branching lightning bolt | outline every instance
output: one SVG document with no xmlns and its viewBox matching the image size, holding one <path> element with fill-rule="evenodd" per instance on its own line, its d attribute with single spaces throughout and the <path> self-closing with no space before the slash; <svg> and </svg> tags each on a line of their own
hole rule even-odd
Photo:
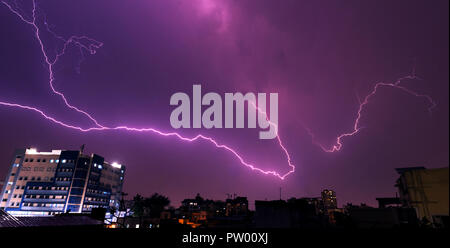
<svg viewBox="0 0 450 248">
<path fill-rule="evenodd" d="M 286 156 L 290 169 L 287 173 L 281 174 L 272 170 L 264 170 L 250 163 L 246 162 L 240 154 L 235 150 L 227 145 L 221 144 L 213 138 L 202 135 L 198 135 L 192 138 L 184 137 L 178 133 L 174 132 L 163 132 L 153 128 L 137 128 L 125 126 L 109 127 L 101 124 L 90 114 L 86 111 L 80 109 L 70 104 L 64 94 L 56 89 L 53 84 L 55 79 L 53 67 L 57 63 L 59 58 L 64 55 L 69 45 L 72 44 L 79 48 L 93 54 L 104 44 L 85 36 L 71 36 L 68 40 L 52 32 L 46 21 L 44 23 L 46 30 L 52 34 L 56 38 L 63 42 L 63 48 L 57 53 L 53 59 L 47 53 L 43 42 L 41 38 L 41 31 L 37 21 L 37 9 L 36 0 L 33 0 L 32 17 L 28 20 L 23 14 L 22 15 L 16 3 L 16 8 L 4 1 L 2 2 L 7 8 L 21 19 L 25 23 L 31 26 L 38 42 L 43 56 L 49 72 L 49 84 L 53 93 L 61 97 L 65 105 L 69 108 L 85 116 L 92 121 L 95 125 L 94 127 L 84 128 L 66 123 L 47 114 L 43 111 L 35 107 L 15 103 L 11 103 L 0 101 L 0 105 L 18 108 L 33 111 L 38 113 L 46 119 L 67 128 L 74 129 L 83 132 L 111 130 L 122 130 L 138 132 L 150 132 L 164 136 L 174 136 L 181 140 L 189 142 L 200 140 L 204 140 L 210 142 L 218 148 L 226 150 L 235 156 L 241 164 L 255 171 L 268 175 L 272 175 L 284 180 L 287 176 L 295 171 L 295 166 L 291 163 L 291 158 L 289 153 L 283 144 L 277 131 L 277 141 Z M 252 105 L 258 110 L 259 114 L 265 114 L 268 120 L 267 114 L 263 112 L 253 103 Z M 83 40 L 88 41 L 88 45 L 84 45 Z M 270 126 L 275 124 L 269 121 Z M 277 126 L 274 127 L 277 130 Z"/>
<path fill-rule="evenodd" d="M 214 139 L 200 134 L 191 138 L 185 137 L 176 132 L 163 132 L 153 128 L 138 128 L 123 126 L 109 127 L 101 124 L 89 113 L 69 103 L 65 95 L 54 87 L 54 83 L 55 77 L 53 68 L 61 56 L 65 54 L 67 48 L 71 45 L 77 46 L 81 52 L 86 51 L 91 54 L 95 54 L 96 50 L 104 44 L 86 36 L 72 36 L 66 39 L 58 35 L 51 30 L 46 21 L 44 23 L 46 30 L 63 43 L 63 48 L 52 59 L 48 54 L 41 38 L 41 31 L 37 21 L 37 9 L 36 0 L 32 0 L 32 17 L 28 18 L 21 14 L 20 9 L 17 5 L 13 6 L 5 1 L 1 1 L 9 10 L 17 16 L 25 23 L 31 26 L 38 42 L 47 67 L 49 72 L 49 84 L 53 93 L 59 96 L 67 107 L 85 116 L 94 123 L 94 127 L 84 128 L 66 123 L 47 114 L 43 111 L 35 107 L 15 103 L 11 103 L 0 101 L 0 105 L 22 109 L 36 112 L 48 120 L 61 126 L 83 132 L 113 130 L 123 130 L 137 132 L 149 132 L 163 136 L 173 136 L 183 141 L 192 142 L 200 140 L 208 141 L 218 148 L 226 150 L 236 157 L 241 164 L 253 170 L 263 174 L 275 176 L 282 180 L 295 171 L 295 167 L 292 163 L 290 154 L 284 145 L 278 133 L 278 126 L 269 120 L 267 113 L 258 108 L 254 102 L 250 104 L 257 109 L 258 113 L 265 115 L 270 125 L 274 126 L 276 131 L 278 144 L 285 154 L 290 170 L 283 174 L 277 172 L 272 170 L 264 170 L 250 163 L 246 162 L 238 152 L 229 146 L 220 143 Z M 429 112 L 437 105 L 430 96 L 417 93 L 401 85 L 402 81 L 407 79 L 414 80 L 418 80 L 414 70 L 412 75 L 401 78 L 393 83 L 380 82 L 375 85 L 370 93 L 362 100 L 360 100 L 356 118 L 353 124 L 353 129 L 349 132 L 344 133 L 337 136 L 335 143 L 330 149 L 316 141 L 313 133 L 307 127 L 306 129 L 313 139 L 313 143 L 317 145 L 325 152 L 336 152 L 341 150 L 344 138 L 355 135 L 361 130 L 360 121 L 363 110 L 371 98 L 376 95 L 378 89 L 383 86 L 390 87 L 404 91 L 413 96 L 426 98 L 430 104 Z"/>
<path fill-rule="evenodd" d="M 339 135 L 336 139 L 335 144 L 328 148 L 316 141 L 313 132 L 308 128 L 304 127 L 312 138 L 314 144 L 318 145 L 323 151 L 330 153 L 340 151 L 343 145 L 343 139 L 347 137 L 356 135 L 363 127 L 360 126 L 360 120 L 364 109 L 367 104 L 369 104 L 369 100 L 376 95 L 380 87 L 391 87 L 405 92 L 413 96 L 418 97 L 425 98 L 429 103 L 428 111 L 431 115 L 432 109 L 436 107 L 436 104 L 432 98 L 428 95 L 420 94 L 401 85 L 402 82 L 406 80 L 420 80 L 420 78 L 415 75 L 415 67 L 412 73 L 412 75 L 407 76 L 403 77 L 392 83 L 384 82 L 380 82 L 376 83 L 371 92 L 361 101 L 360 97 L 358 95 L 359 105 L 355 120 L 353 125 L 353 129 L 349 132 L 343 133 Z"/>
</svg>

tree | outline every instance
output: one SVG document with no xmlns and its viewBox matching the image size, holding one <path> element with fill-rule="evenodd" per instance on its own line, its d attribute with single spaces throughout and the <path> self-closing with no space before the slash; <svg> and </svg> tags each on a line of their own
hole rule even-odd
<svg viewBox="0 0 450 248">
<path fill-rule="evenodd" d="M 142 226 L 142 220 L 144 216 L 145 212 L 144 199 L 141 195 L 137 194 L 135 195 L 133 199 L 133 207 L 132 205 L 133 216 L 139 218 L 139 222 Z"/>
<path fill-rule="evenodd" d="M 145 214 L 152 218 L 156 218 L 160 217 L 161 212 L 170 204 L 170 202 L 169 198 L 163 195 L 157 194 L 159 193 L 155 193 L 150 197 L 145 199 L 144 202 L 144 207 L 147 213 Z"/>
<path fill-rule="evenodd" d="M 203 204 L 204 200 L 200 195 L 198 192 L 195 198 L 195 199 L 198 205 L 199 203 L 199 205 Z"/>
<path fill-rule="evenodd" d="M 137 193 L 133 200 L 133 204 L 132 209 L 134 217 L 138 217 L 139 219 L 140 226 L 143 226 L 143 218 L 146 217 L 155 218 L 159 218 L 162 212 L 170 203 L 169 198 L 163 195 L 157 194 L 159 193 L 154 193 L 151 197 L 145 198 Z"/>
</svg>

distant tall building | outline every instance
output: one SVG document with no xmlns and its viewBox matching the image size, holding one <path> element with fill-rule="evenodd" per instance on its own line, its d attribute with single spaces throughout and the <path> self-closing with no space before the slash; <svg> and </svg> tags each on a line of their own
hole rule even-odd
<svg viewBox="0 0 450 248">
<path fill-rule="evenodd" d="M 94 208 L 100 207 L 104 208 L 113 207 L 118 208 L 121 194 L 125 171 L 125 167 L 119 164 L 106 162 L 103 157 L 95 154 L 85 155 L 78 151 L 69 151 L 53 150 L 49 152 L 39 152 L 35 149 L 20 149 L 15 152 L 11 162 L 11 167 L 7 175 L 1 194 L 0 208 L 15 216 L 37 216 L 50 215 L 67 212 L 76 213 L 89 213 Z"/>
<path fill-rule="evenodd" d="M 397 180 L 396 186 L 398 187 L 400 201 L 403 206 L 415 208 L 417 212 L 417 216 L 421 219 L 425 218 L 432 223 L 437 224 L 448 225 L 449 215 L 449 168 L 427 169 L 423 167 L 411 167 L 409 168 L 399 168 L 395 170 L 401 175 Z"/>
<path fill-rule="evenodd" d="M 323 206 L 325 210 L 332 209 L 337 209 L 338 207 L 337 202 L 336 195 L 335 191 L 326 189 L 322 191 L 321 196 L 322 196 Z"/>
</svg>

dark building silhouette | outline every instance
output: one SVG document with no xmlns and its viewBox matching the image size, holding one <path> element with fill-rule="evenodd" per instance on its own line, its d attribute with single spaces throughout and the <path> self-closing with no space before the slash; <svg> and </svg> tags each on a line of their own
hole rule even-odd
<svg viewBox="0 0 450 248">
<path fill-rule="evenodd" d="M 393 207 L 374 208 L 363 204 L 361 206 L 351 205 L 346 206 L 346 212 L 350 222 L 351 220 L 351 226 L 360 229 L 379 229 L 407 227 L 417 227 L 418 223 L 416 213 L 413 208 Z"/>
<path fill-rule="evenodd" d="M 322 191 L 321 196 L 322 197 L 323 205 L 325 210 L 333 209 L 337 209 L 338 207 L 337 202 L 336 195 L 335 191 L 326 189 Z"/>
<path fill-rule="evenodd" d="M 401 202 L 404 207 L 412 208 L 416 209 L 418 218 L 425 222 L 429 222 L 436 226 L 448 226 L 449 218 L 449 168 L 426 169 L 425 167 L 411 167 L 407 168 L 399 168 L 395 170 L 400 174 L 396 184 L 399 192 L 399 197 Z"/>
<path fill-rule="evenodd" d="M 396 197 L 384 197 L 382 198 L 376 198 L 376 199 L 378 202 L 379 208 L 394 207 L 400 207 L 401 205 L 401 203 L 400 198 Z"/>
<path fill-rule="evenodd" d="M 247 215 L 248 211 L 248 202 L 247 197 L 235 197 L 237 198 L 230 199 L 226 199 L 226 216 L 238 216 Z"/>
<path fill-rule="evenodd" d="M 320 197 L 302 197 L 304 198 L 299 198 L 308 202 L 308 204 L 313 205 L 315 209 L 317 215 L 324 214 L 326 213 L 326 211 L 324 207 L 323 199 Z"/>
<path fill-rule="evenodd" d="M 248 208 L 248 201 L 246 197 L 238 197 L 229 198 L 224 201 L 216 201 L 202 198 L 198 193 L 195 198 L 183 200 L 180 208 L 175 212 L 179 223 L 195 227 L 248 227 L 251 223 L 251 212 Z"/>
<path fill-rule="evenodd" d="M 315 228 L 324 227 L 326 224 L 326 220 L 322 215 L 318 214 L 315 204 L 305 199 L 297 199 L 293 198 L 286 201 L 281 200 L 273 201 L 255 201 L 255 226 L 259 228 Z"/>
</svg>

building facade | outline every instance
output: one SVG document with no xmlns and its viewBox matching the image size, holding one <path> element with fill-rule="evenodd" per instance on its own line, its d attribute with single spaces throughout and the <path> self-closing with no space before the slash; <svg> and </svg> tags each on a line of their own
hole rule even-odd
<svg viewBox="0 0 450 248">
<path fill-rule="evenodd" d="M 399 196 L 401 204 L 405 207 L 416 208 L 418 218 L 422 220 L 425 219 L 436 225 L 440 224 L 444 225 L 448 225 L 449 211 L 449 168 L 427 169 L 423 167 L 410 167 L 408 168 L 399 168 L 395 170 L 400 174 L 400 176 L 397 181 L 396 185 L 399 191 Z"/>
<path fill-rule="evenodd" d="M 322 191 L 321 194 L 322 199 L 325 210 L 333 209 L 337 209 L 338 207 L 337 202 L 336 195 L 335 191 L 326 189 Z"/>
<path fill-rule="evenodd" d="M 95 154 L 85 155 L 78 151 L 71 151 L 53 150 L 49 152 L 39 152 L 35 149 L 20 149 L 15 151 L 11 163 L 11 167 L 6 177 L 1 196 L 0 208 L 12 215 L 19 216 L 42 216 L 68 212 L 75 213 L 89 213 L 94 208 L 100 207 L 105 208 L 113 207 L 118 208 L 120 199 L 125 172 L 125 167 L 119 164 L 106 162 L 103 157 Z"/>
</svg>

